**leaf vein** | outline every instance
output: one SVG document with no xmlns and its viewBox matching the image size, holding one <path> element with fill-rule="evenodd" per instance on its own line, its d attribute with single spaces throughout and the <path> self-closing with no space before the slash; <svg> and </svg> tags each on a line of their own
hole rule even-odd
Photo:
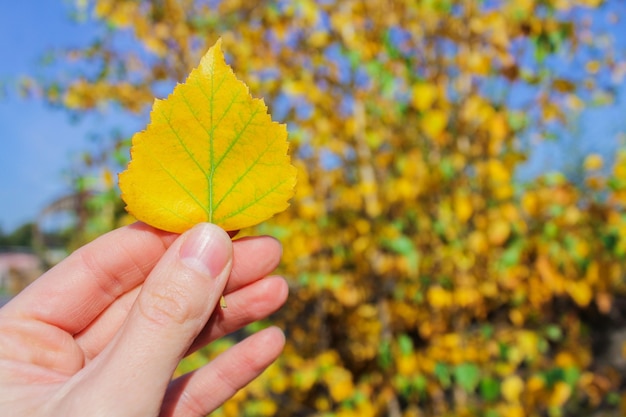
<svg viewBox="0 0 626 417">
<path fill-rule="evenodd" d="M 267 190 L 259 197 L 252 200 L 252 199 L 246 204 L 220 218 L 219 221 L 222 222 L 230 218 L 242 213 L 253 205 L 257 204 L 264 199 L 270 195 L 287 182 L 287 179 L 284 180 L 277 183 L 272 187 Z"/>
<path fill-rule="evenodd" d="M 198 199 L 195 193 L 194 193 L 186 187 L 184 183 L 179 180 L 177 176 L 173 174 L 167 166 L 163 164 L 161 160 L 157 157 L 154 154 L 151 150 L 150 147 L 146 146 L 147 149 L 146 152 L 159 166 L 173 181 L 177 185 L 201 208 L 204 212 L 208 214 L 207 209 Z"/>
<path fill-rule="evenodd" d="M 206 172 L 200 163 L 195 156 L 195 154 L 188 148 L 187 144 L 184 140 L 179 134 L 175 127 L 172 123 L 170 116 L 165 114 L 165 113 L 161 108 L 161 113 L 165 121 L 167 122 L 168 126 L 175 136 L 183 149 L 195 164 L 198 169 L 206 176 Z M 181 94 L 184 97 L 185 96 Z M 186 99 L 183 100 L 186 101 Z"/>
<path fill-rule="evenodd" d="M 245 132 L 252 123 L 252 122 L 260 110 L 257 107 L 251 114 L 248 121 L 244 123 L 240 131 L 236 132 L 234 137 L 230 142 L 229 140 L 228 146 L 224 152 L 214 166 L 214 171 L 218 168 L 234 147 L 239 141 L 242 136 L 243 136 Z"/>
<path fill-rule="evenodd" d="M 249 165 L 244 172 L 241 173 L 231 184 L 230 188 L 228 189 L 217 203 L 214 210 L 217 210 L 224 200 L 238 185 L 248 174 L 251 171 L 257 166 L 263 157 L 271 148 L 272 143 L 268 143 L 265 149 L 260 153 L 258 155 L 255 160 L 251 163 Z"/>
</svg>

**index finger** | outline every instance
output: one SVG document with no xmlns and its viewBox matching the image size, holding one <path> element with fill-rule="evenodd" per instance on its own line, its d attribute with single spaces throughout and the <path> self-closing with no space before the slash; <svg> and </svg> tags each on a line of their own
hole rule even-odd
<svg viewBox="0 0 626 417">
<path fill-rule="evenodd" d="M 0 314 L 37 319 L 59 327 L 73 334 L 86 326 L 101 311 L 119 296 L 140 284 L 162 255 L 178 235 L 161 231 L 140 222 L 111 231 L 82 247 L 44 274 L 19 294 L 0 310 Z"/>
<path fill-rule="evenodd" d="M 142 284 L 166 250 L 180 235 L 162 231 L 141 223 L 136 223 L 110 232 L 79 249 L 34 282 L 0 310 L 0 315 L 31 318 L 54 325 L 73 335 L 84 329 L 117 299 L 127 292 Z M 244 239 L 234 242 L 235 259 L 239 248 L 246 251 L 246 256 L 235 260 L 228 287 L 237 286 L 239 281 L 248 281 L 271 272 L 278 263 L 280 255 L 280 245 L 271 238 L 264 244 L 255 244 L 254 239 Z M 266 245 L 273 240 L 275 245 Z M 252 245 L 256 250 L 251 251 Z"/>
</svg>

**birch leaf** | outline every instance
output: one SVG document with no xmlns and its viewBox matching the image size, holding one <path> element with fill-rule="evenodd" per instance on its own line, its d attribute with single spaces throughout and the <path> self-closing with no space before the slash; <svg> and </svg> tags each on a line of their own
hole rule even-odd
<svg viewBox="0 0 626 417">
<path fill-rule="evenodd" d="M 293 194 L 296 180 L 296 169 L 291 165 L 288 153 L 287 131 L 285 125 L 273 122 L 263 100 L 252 98 L 246 85 L 238 79 L 225 61 L 219 40 L 206 54 L 184 83 L 176 86 L 172 94 L 163 100 L 155 100 L 147 128 L 132 137 L 131 160 L 126 171 L 120 174 L 119 183 L 127 210 L 138 219 L 160 229 L 180 233 L 200 222 L 215 223 L 229 232 L 257 224 L 286 209 Z"/>
</svg>

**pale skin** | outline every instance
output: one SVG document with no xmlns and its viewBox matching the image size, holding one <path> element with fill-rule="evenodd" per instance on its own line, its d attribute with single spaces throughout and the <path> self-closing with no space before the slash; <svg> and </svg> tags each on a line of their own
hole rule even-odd
<svg viewBox="0 0 626 417">
<path fill-rule="evenodd" d="M 227 234 L 215 225 L 201 223 L 179 237 L 138 223 L 111 232 L 78 250 L 23 291 L 0 310 L 0 415 L 39 417 L 75 416 L 160 417 L 204 416 L 214 410 L 257 376 L 279 356 L 285 343 L 283 332 L 275 327 L 267 328 L 242 341 L 202 368 L 172 380 L 175 369 L 182 358 L 210 342 L 274 312 L 285 302 L 288 291 L 285 279 L 268 275 L 277 267 L 281 254 L 281 245 L 271 237 L 245 238 L 232 242 Z M 223 293 L 229 307 L 221 309 L 218 302 Z"/>
</svg>

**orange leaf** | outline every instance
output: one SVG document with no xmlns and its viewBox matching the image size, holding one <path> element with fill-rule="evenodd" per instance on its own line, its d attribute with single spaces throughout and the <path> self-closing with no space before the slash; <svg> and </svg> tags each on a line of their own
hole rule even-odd
<svg viewBox="0 0 626 417">
<path fill-rule="evenodd" d="M 147 128 L 133 137 L 130 163 L 127 170 L 120 174 L 119 183 L 127 210 L 138 219 L 160 229 L 180 233 L 200 222 L 212 222 L 227 230 L 235 230 L 258 224 L 288 207 L 288 200 L 293 196 L 297 170 L 290 164 L 286 126 L 272 121 L 263 100 L 251 98 L 247 85 L 237 79 L 230 67 L 226 65 L 219 40 L 202 59 L 199 66 L 191 72 L 185 83 L 179 84 L 166 100 L 156 100 L 151 113 L 151 121 Z"/>
</svg>

